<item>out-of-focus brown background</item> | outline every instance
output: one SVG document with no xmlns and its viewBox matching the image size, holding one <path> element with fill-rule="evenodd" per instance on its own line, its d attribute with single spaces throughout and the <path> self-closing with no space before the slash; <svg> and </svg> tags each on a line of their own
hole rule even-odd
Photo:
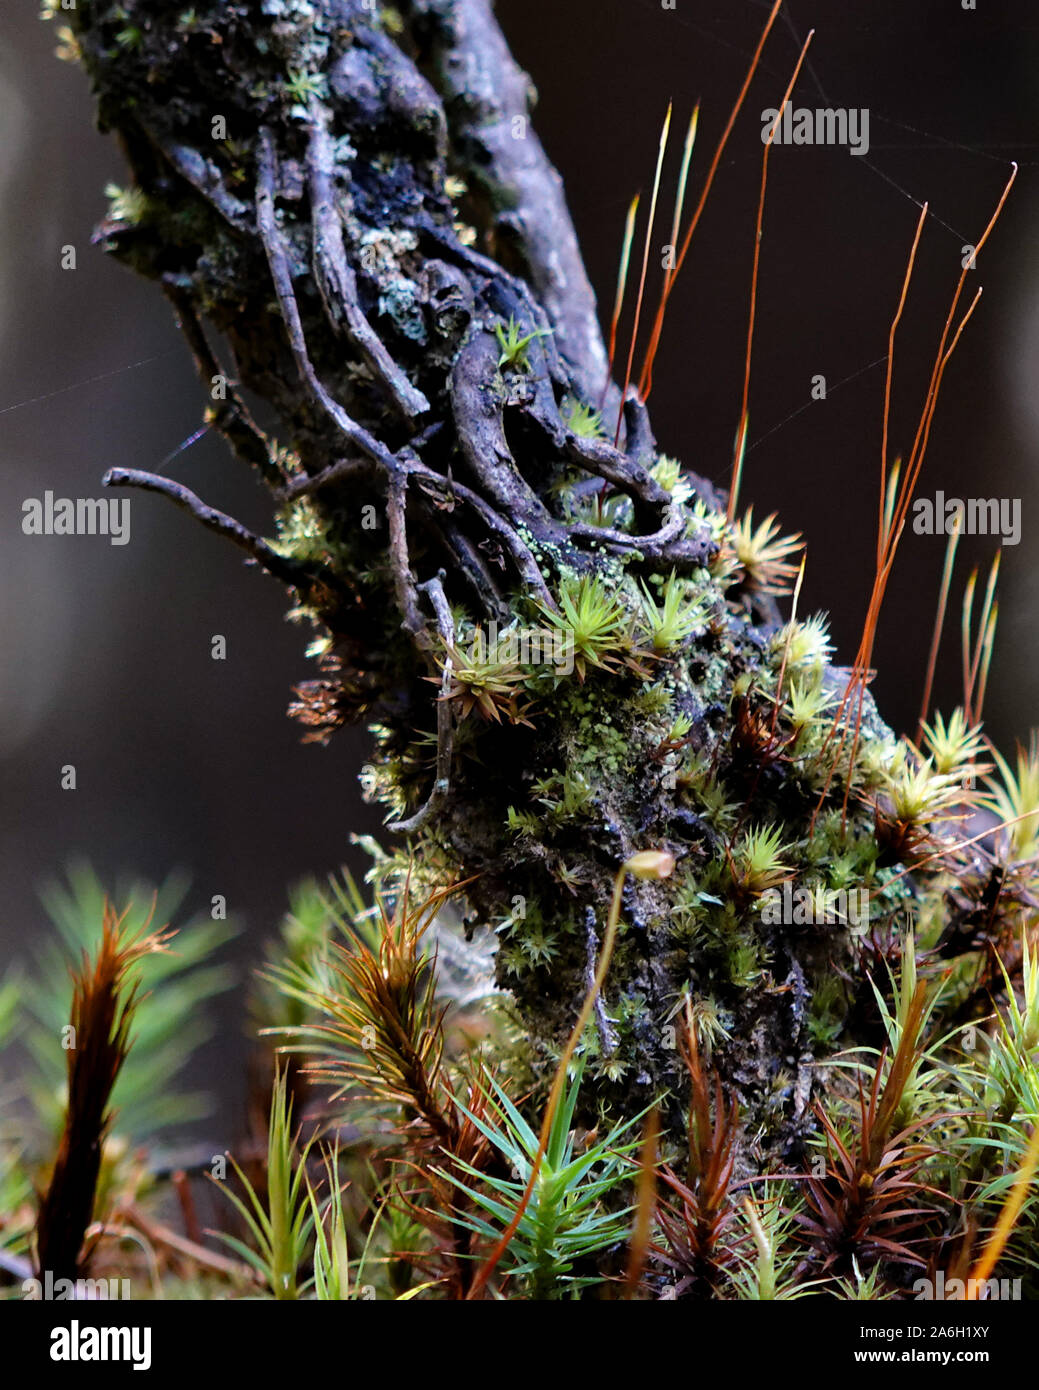
<svg viewBox="0 0 1039 1390">
<path fill-rule="evenodd" d="M 21 503 L 29 496 L 97 496 L 108 465 L 153 467 L 200 424 L 202 405 L 190 361 L 159 292 L 108 261 L 89 242 L 107 181 L 127 182 L 116 145 L 96 135 L 83 73 L 53 59 L 54 27 L 38 23 L 35 0 L 5 0 L 0 25 L 0 642 L 0 747 L 3 823 L 0 845 L 0 968 L 46 926 L 35 888 L 78 853 L 109 877 L 128 868 L 159 880 L 174 867 L 191 871 L 193 908 L 221 892 L 243 925 L 236 956 L 246 970 L 285 906 L 287 885 L 302 874 L 364 864 L 347 837 L 380 828 L 355 789 L 366 736 L 345 734 L 326 749 L 302 746 L 284 711 L 292 683 L 307 676 L 306 631 L 286 625 L 282 590 L 160 498 L 132 497 L 132 542 L 22 536 Z M 978 239 L 1015 157 L 1022 172 L 1003 221 L 967 286 L 987 290 L 947 376 L 921 493 L 1022 498 L 1023 541 L 1005 552 L 1000 627 L 987 710 L 989 729 L 1005 751 L 1032 725 L 1039 679 L 1034 633 L 1039 571 L 1034 552 L 1039 503 L 1039 13 L 1033 0 L 980 0 L 974 12 L 951 0 L 790 0 L 739 123 L 670 311 L 651 407 L 659 443 L 705 475 L 724 483 L 738 414 L 764 108 L 778 106 L 805 31 L 818 28 L 795 104 L 870 108 L 870 152 L 862 159 L 836 148 L 775 150 L 766 213 L 744 499 L 807 535 L 810 557 L 802 611 L 829 609 L 841 661 L 853 659 L 872 565 L 884 365 L 837 385 L 883 355 L 918 210 L 925 197 L 932 209 L 897 350 L 893 449 L 908 449 L 964 245 Z M 502 24 L 540 91 L 536 128 L 563 175 L 600 302 L 611 302 L 624 213 L 635 189 L 648 193 L 664 107 L 675 100 L 673 160 L 655 243 L 664 243 L 685 120 L 698 97 L 704 107 L 690 193 L 695 197 L 768 8 L 756 0 L 590 0 L 500 0 Z M 911 730 L 919 701 L 944 541 L 907 534 L 892 583 L 877 650 L 877 700 L 892 725 Z M 262 532 L 270 515 L 263 497 L 217 441 L 203 438 L 168 471 Z M 221 1035 L 206 1051 L 203 1068 L 226 1102 L 220 1129 L 233 1127 L 242 1048 L 240 999 L 226 1003 Z M 946 710 L 958 699 L 958 637 L 951 621 L 937 695 Z M 954 588 L 955 612 L 970 563 L 988 563 L 995 541 L 965 540 Z M 810 403 L 810 381 L 821 372 L 832 390 L 826 402 Z M 59 768 L 75 763 L 79 789 L 60 791 Z M 213 634 L 227 636 L 228 661 L 209 659 Z M 58 268 L 64 244 L 77 247 L 77 270 Z"/>
</svg>

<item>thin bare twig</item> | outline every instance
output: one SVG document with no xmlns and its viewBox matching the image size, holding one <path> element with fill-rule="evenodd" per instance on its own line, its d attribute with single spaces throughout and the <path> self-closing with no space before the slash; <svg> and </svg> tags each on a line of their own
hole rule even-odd
<svg viewBox="0 0 1039 1390">
<path fill-rule="evenodd" d="M 258 140 L 256 203 L 257 227 L 263 244 L 289 342 L 300 377 L 313 399 L 351 443 L 375 461 L 392 469 L 393 454 L 366 429 L 353 419 L 330 395 L 319 379 L 308 354 L 299 310 L 292 284 L 291 269 L 283 232 L 279 228 L 275 212 L 275 158 L 273 141 L 269 130 L 262 129 Z"/>
<path fill-rule="evenodd" d="M 270 486 L 279 487 L 283 481 L 281 473 L 274 463 L 267 437 L 255 422 L 229 375 L 224 371 L 210 345 L 201 322 L 187 293 L 172 275 L 162 277 L 162 287 L 174 310 L 180 327 L 192 352 L 201 385 L 212 403 L 209 407 L 213 424 L 239 454 L 255 467 Z M 227 397 L 223 400 L 214 400 L 213 393 L 214 379 L 220 377 L 226 381 Z"/>
<path fill-rule="evenodd" d="M 406 505 L 407 473 L 403 468 L 396 466 L 390 470 L 387 494 L 387 504 L 390 541 L 389 545 L 394 586 L 397 602 L 403 617 L 403 627 L 415 637 L 422 633 L 424 624 L 419 608 L 416 580 L 411 569 L 406 526 Z"/>
<path fill-rule="evenodd" d="M 372 470 L 373 464 L 369 458 L 344 458 L 337 461 L 317 474 L 296 479 L 278 490 L 279 500 L 290 501 L 303 496 L 314 494 L 333 483 L 347 478 L 361 475 Z"/>
<path fill-rule="evenodd" d="M 294 587 L 306 586 L 313 581 L 314 573 L 281 556 L 264 541 L 251 533 L 237 520 L 207 505 L 186 486 L 172 479 L 140 470 L 115 467 L 108 470 L 103 477 L 102 484 L 107 487 L 135 487 L 160 493 L 188 512 L 205 527 L 225 537 L 247 552 L 256 563 L 281 582 Z"/>
<path fill-rule="evenodd" d="M 310 136 L 306 157 L 312 217 L 312 242 L 315 276 L 328 318 L 333 327 L 344 329 L 374 375 L 383 385 L 397 409 L 407 419 L 426 413 L 430 407 L 426 396 L 413 385 L 396 363 L 368 322 L 358 300 L 356 278 L 347 258 L 340 219 L 334 200 L 334 155 L 332 141 L 327 128 L 327 116 L 316 101 L 310 105 Z"/>
<path fill-rule="evenodd" d="M 435 612 L 439 631 L 445 647 L 440 696 L 437 707 L 438 732 L 436 779 L 429 797 L 420 809 L 408 819 L 390 824 L 389 828 L 396 833 L 410 834 L 422 828 L 446 800 L 450 787 L 450 777 L 453 753 L 454 721 L 450 700 L 450 691 L 453 667 L 451 655 L 455 641 L 455 627 L 443 587 L 443 572 L 417 588 L 427 594 Z"/>
</svg>

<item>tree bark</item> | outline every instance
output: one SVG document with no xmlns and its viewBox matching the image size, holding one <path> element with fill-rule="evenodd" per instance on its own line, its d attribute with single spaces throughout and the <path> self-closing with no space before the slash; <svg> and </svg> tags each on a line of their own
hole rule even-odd
<svg viewBox="0 0 1039 1390">
<path fill-rule="evenodd" d="M 295 710 L 316 737 L 363 716 L 375 725 L 377 752 L 369 783 L 425 872 L 466 877 L 470 924 L 500 934 L 497 970 L 525 1034 L 509 1065 L 543 1079 L 584 997 L 618 865 L 639 849 L 668 848 L 679 864 L 670 880 L 627 884 L 622 938 L 587 1049 L 597 1058 L 589 1105 L 631 1115 L 668 1090 L 670 1118 L 681 1115 L 682 1070 L 674 1035 L 687 999 L 715 1065 L 743 1108 L 745 1165 L 795 1151 L 806 1125 L 817 1049 L 811 994 L 834 974 L 860 980 L 863 954 L 846 926 L 765 925 L 747 866 L 749 833 L 773 824 L 781 830 L 785 871 L 826 883 L 845 786 L 836 778 L 810 835 L 823 777 L 817 744 L 797 755 L 784 711 L 780 757 L 773 714 L 783 650 L 767 585 L 739 560 L 712 489 L 659 454 L 643 404 L 629 392 L 618 448 L 611 443 L 619 403 L 560 180 L 529 125 L 530 83 L 512 60 L 487 0 L 404 0 L 393 10 L 351 0 L 262 0 L 184 5 L 183 0 L 80 0 L 74 25 L 103 128 L 119 134 L 139 190 L 118 200 L 98 235 L 107 250 L 163 287 L 197 362 L 212 421 L 277 503 L 278 539 L 264 542 L 169 481 L 114 469 L 107 481 L 165 491 L 288 586 L 323 638 L 320 677 L 301 686 Z M 484 647 L 498 664 L 482 685 L 472 674 L 489 624 L 576 641 L 574 670 Z M 843 690 L 819 646 L 793 659 L 787 674 Z M 589 637 L 568 607 L 585 597 L 606 604 L 606 628 Z M 650 617 L 677 598 L 685 629 L 661 645 Z M 850 843 L 876 848 L 868 813 L 855 801 L 847 812 Z M 277 438 L 260 429 L 239 387 L 261 397 L 277 422 Z M 867 702 L 864 746 L 886 747 L 890 736 Z M 882 910 L 892 919 L 904 895 L 893 889 Z M 587 423 L 603 398 L 605 432 Z"/>
</svg>

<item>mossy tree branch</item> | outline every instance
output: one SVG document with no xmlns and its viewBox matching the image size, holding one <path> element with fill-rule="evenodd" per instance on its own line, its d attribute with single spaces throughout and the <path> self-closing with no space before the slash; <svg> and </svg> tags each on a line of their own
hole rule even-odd
<svg viewBox="0 0 1039 1390">
<path fill-rule="evenodd" d="M 476 877 L 467 892 L 474 919 L 500 930 L 499 979 L 512 990 L 537 1076 L 568 1032 L 585 989 L 589 949 L 618 865 L 645 847 L 669 848 L 681 866 L 673 881 L 628 885 L 625 925 L 600 1012 L 599 1102 L 635 1111 L 664 1090 L 684 1085 L 672 1024 L 688 999 L 761 1147 L 790 1149 L 808 1123 L 814 1049 L 807 1004 L 814 985 L 837 971 L 857 977 L 861 953 L 843 927 L 800 932 L 764 927 L 755 916 L 749 829 L 770 821 L 782 827 L 789 870 L 824 869 L 831 842 L 807 836 L 819 786 L 763 736 L 778 702 L 774 604 L 738 564 L 713 490 L 659 455 L 644 407 L 633 395 L 623 402 L 622 448 L 588 422 L 604 390 L 609 413 L 620 408 L 560 180 L 529 125 L 530 83 L 513 62 L 486 0 L 404 0 L 394 11 L 357 0 L 206 0 L 187 10 L 181 0 L 80 0 L 74 24 L 102 126 L 120 137 L 140 191 L 99 229 L 103 246 L 168 294 L 212 399 L 209 417 L 277 502 L 279 541 L 262 542 L 193 497 L 189 505 L 295 590 L 296 601 L 328 635 L 324 680 L 301 687 L 303 713 L 319 733 L 366 714 L 379 724 L 377 789 L 428 869 Z M 492 621 L 569 637 L 570 672 L 509 658 L 481 676 L 457 648 Z M 854 872 L 874 871 L 875 842 L 854 809 L 850 829 Z M 790 662 L 789 675 L 837 686 L 819 646 Z M 239 386 L 263 398 L 279 423 L 277 442 L 257 428 Z M 889 735 L 868 709 L 863 755 Z M 524 347 L 503 352 L 509 326 Z"/>
</svg>

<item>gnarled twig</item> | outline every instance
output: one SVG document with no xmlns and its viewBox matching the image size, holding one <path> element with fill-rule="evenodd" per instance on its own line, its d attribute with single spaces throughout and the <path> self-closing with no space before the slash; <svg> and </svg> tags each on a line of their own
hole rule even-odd
<svg viewBox="0 0 1039 1390">
<path fill-rule="evenodd" d="M 381 382 L 399 412 L 409 419 L 427 412 L 430 405 L 424 394 L 411 384 L 369 324 L 359 304 L 355 274 L 347 259 L 339 216 L 335 206 L 333 189 L 334 169 L 333 148 L 324 113 L 315 102 L 310 107 L 310 136 L 306 159 L 312 215 L 312 242 L 315 278 L 330 322 L 337 328 L 344 328 L 376 378 Z"/>
<path fill-rule="evenodd" d="M 107 487 L 135 487 L 163 494 L 189 513 L 205 527 L 230 540 L 249 555 L 257 564 L 283 583 L 297 588 L 310 586 L 317 573 L 282 556 L 263 540 L 255 536 L 237 520 L 207 505 L 190 489 L 174 480 L 141 470 L 116 467 L 108 470 L 103 476 L 102 484 Z M 335 582 L 331 575 L 324 571 L 327 581 Z"/>
<path fill-rule="evenodd" d="M 443 588 L 442 573 L 417 587 L 428 595 L 435 612 L 439 631 L 445 647 L 440 696 L 437 707 L 438 737 L 435 781 L 429 797 L 422 807 L 410 818 L 390 824 L 389 828 L 396 833 L 410 834 L 422 828 L 446 800 L 450 789 L 450 776 L 453 752 L 454 726 L 450 697 L 452 670 L 451 654 L 455 640 L 455 627 Z"/>
</svg>

